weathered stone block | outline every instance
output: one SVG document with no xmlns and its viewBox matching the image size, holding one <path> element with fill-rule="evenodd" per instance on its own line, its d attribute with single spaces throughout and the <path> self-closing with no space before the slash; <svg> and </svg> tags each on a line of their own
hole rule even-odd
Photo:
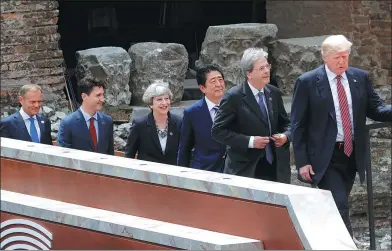
<svg viewBox="0 0 392 251">
<path fill-rule="evenodd" d="M 315 37 L 296 38 L 276 40 L 269 45 L 270 53 L 269 57 L 272 67 L 271 75 L 284 95 L 291 95 L 296 80 L 300 75 L 317 67 L 323 63 L 321 55 L 321 44 L 327 36 L 319 36 Z"/>
<path fill-rule="evenodd" d="M 127 52 L 123 49 L 118 47 L 101 47 L 99 48 L 95 48 L 79 51 L 76 52 L 77 63 L 76 74 L 78 80 L 89 76 L 96 77 L 96 69 L 98 69 L 106 75 L 108 82 L 105 92 L 105 103 L 112 106 L 117 106 L 123 104 L 130 104 L 131 94 L 129 87 L 129 83 L 131 59 Z"/>
<path fill-rule="evenodd" d="M 133 95 L 132 104 L 142 104 L 142 97 L 146 88 L 155 80 L 160 79 L 169 83 L 169 87 L 173 94 L 173 103 L 180 101 L 183 95 L 185 75 L 188 67 L 188 53 L 183 45 L 174 43 L 162 43 L 149 42 L 145 43 L 138 43 L 131 46 L 128 52 L 132 60 L 131 71 L 131 80 L 130 84 Z"/>
<path fill-rule="evenodd" d="M 239 63 L 245 49 L 252 47 L 259 47 L 267 50 L 268 43 L 275 39 L 278 30 L 275 24 L 271 24 L 244 23 L 242 24 L 237 24 L 214 26 L 210 26 L 207 30 L 202 46 L 199 59 L 196 63 L 197 67 L 213 63 L 219 65 L 223 70 L 225 77 L 225 81 L 227 89 L 244 81 L 245 77 L 240 68 Z"/>
</svg>

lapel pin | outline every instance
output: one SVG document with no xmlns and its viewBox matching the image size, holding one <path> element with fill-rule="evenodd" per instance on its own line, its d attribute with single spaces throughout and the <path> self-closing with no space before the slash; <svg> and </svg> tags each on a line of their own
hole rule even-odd
<svg viewBox="0 0 392 251">
<path fill-rule="evenodd" d="M 171 137 L 173 134 L 172 132 L 169 133 Z"/>
<path fill-rule="evenodd" d="M 355 82 L 357 82 L 355 78 L 354 81 Z"/>
<path fill-rule="evenodd" d="M 44 121 L 41 121 L 42 124 L 44 124 Z"/>
<path fill-rule="evenodd" d="M 272 98 L 270 96 L 269 100 L 272 101 Z"/>
</svg>

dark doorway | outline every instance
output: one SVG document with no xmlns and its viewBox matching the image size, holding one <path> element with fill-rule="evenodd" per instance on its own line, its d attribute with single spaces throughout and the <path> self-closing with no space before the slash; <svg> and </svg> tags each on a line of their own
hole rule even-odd
<svg viewBox="0 0 392 251">
<path fill-rule="evenodd" d="M 266 23 L 266 17 L 265 0 L 214 1 L 200 0 L 186 1 L 136 1 L 132 0 L 114 1 L 75 1 L 59 0 L 59 13 L 58 30 L 61 36 L 60 45 L 63 52 L 67 68 L 76 68 L 75 51 L 104 46 L 117 46 L 128 50 L 132 43 L 151 41 L 155 41 L 164 43 L 169 42 L 181 43 L 185 46 L 190 56 L 190 65 L 192 69 L 194 61 L 198 56 L 207 28 L 212 25 L 216 25 L 251 22 Z"/>
</svg>

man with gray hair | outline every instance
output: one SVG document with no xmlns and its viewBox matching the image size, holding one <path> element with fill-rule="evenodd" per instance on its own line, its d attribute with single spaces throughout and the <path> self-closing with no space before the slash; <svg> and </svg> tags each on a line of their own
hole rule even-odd
<svg viewBox="0 0 392 251">
<path fill-rule="evenodd" d="M 51 125 L 50 120 L 39 114 L 42 101 L 42 90 L 40 86 L 33 84 L 27 84 L 22 86 L 19 92 L 19 101 L 21 105 L 21 109 L 15 113 L 7 117 L 0 121 L 0 137 L 3 137 L 32 142 L 52 145 L 51 130 Z"/>
<path fill-rule="evenodd" d="M 362 183 L 365 177 L 366 153 L 366 136 L 365 131 L 366 117 L 379 121 L 392 121 L 392 111 L 391 106 L 384 106 L 375 91 L 367 72 L 348 66 L 349 56 L 352 44 L 344 35 L 334 35 L 326 38 L 322 45 L 322 57 L 325 64 L 300 76 L 295 83 L 291 113 L 291 123 L 293 147 L 296 166 L 299 171 L 299 179 L 317 186 L 322 189 L 330 190 L 344 222 L 351 236 L 353 235 L 349 217 L 348 198 L 354 182 L 357 170 Z"/>
<path fill-rule="evenodd" d="M 277 88 L 269 84 L 270 80 L 270 70 L 271 66 L 267 61 L 267 54 L 263 49 L 257 48 L 250 48 L 245 50 L 240 63 L 242 69 L 246 76 L 246 80 L 242 83 L 228 90 L 222 99 L 212 128 L 212 137 L 219 142 L 227 146 L 227 156 L 225 162 L 224 173 L 232 174 L 242 176 L 289 183 L 290 179 L 289 153 L 288 148 L 290 135 L 289 120 L 283 104 L 281 93 Z"/>
</svg>

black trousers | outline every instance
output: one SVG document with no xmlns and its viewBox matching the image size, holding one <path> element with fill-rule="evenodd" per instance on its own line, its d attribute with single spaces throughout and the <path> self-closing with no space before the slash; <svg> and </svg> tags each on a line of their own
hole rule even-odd
<svg viewBox="0 0 392 251">
<path fill-rule="evenodd" d="M 335 146 L 331 160 L 331 161 L 324 175 L 318 184 L 319 188 L 331 191 L 333 197 L 342 218 L 351 236 L 353 236 L 353 233 L 349 217 L 349 210 L 348 199 L 354 183 L 357 170 L 356 168 L 355 155 L 354 150 L 349 157 L 344 153 L 344 147 L 343 143 L 336 143 Z"/>
<path fill-rule="evenodd" d="M 266 180 L 271 181 L 277 181 L 277 174 L 276 161 L 272 161 L 274 162 L 271 164 L 267 161 L 265 157 L 263 158 L 261 158 L 258 163 L 255 172 L 255 178 L 258 179 Z"/>
</svg>

